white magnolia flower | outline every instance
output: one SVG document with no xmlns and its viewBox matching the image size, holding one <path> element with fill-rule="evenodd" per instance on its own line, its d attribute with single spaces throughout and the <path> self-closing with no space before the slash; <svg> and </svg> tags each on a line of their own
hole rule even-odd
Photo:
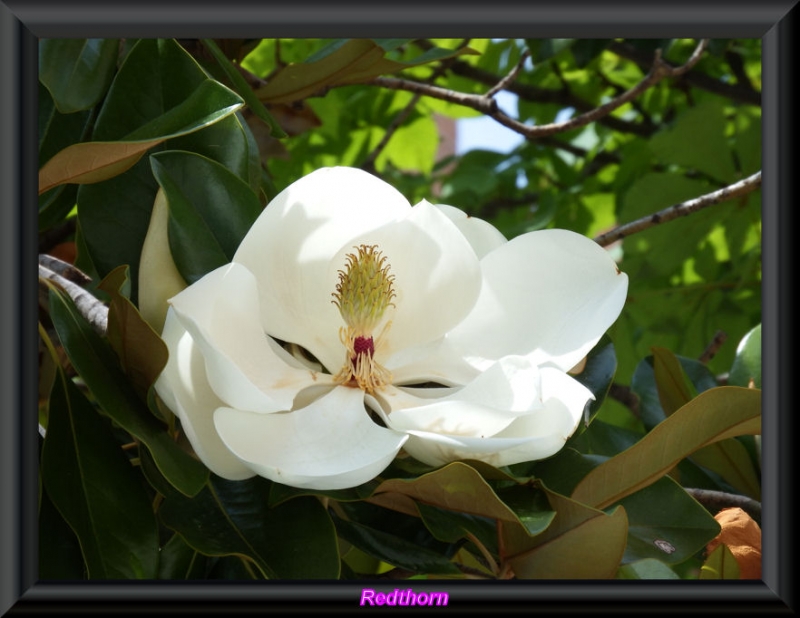
<svg viewBox="0 0 800 618">
<path fill-rule="evenodd" d="M 347 167 L 318 170 L 289 186 L 268 205 L 241 244 L 231 264 L 215 270 L 171 299 L 163 334 L 171 356 L 156 385 L 159 396 L 175 412 L 198 456 L 213 472 L 228 479 L 244 479 L 257 474 L 287 485 L 316 489 L 341 489 L 358 485 L 379 475 L 402 448 L 420 461 L 436 466 L 460 459 L 478 459 L 497 466 L 544 458 L 556 453 L 575 429 L 592 394 L 565 372 L 585 356 L 622 311 L 628 281 L 601 246 L 578 234 L 561 230 L 538 231 L 507 241 L 495 228 L 452 207 L 421 202 L 412 207 L 398 191 L 370 174 Z"/>
</svg>

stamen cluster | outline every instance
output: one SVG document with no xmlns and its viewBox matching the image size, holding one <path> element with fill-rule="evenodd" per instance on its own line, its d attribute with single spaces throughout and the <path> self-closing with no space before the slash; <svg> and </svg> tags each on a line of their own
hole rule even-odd
<svg viewBox="0 0 800 618">
<path fill-rule="evenodd" d="M 357 254 L 348 253 L 344 270 L 340 270 L 333 302 L 337 307 L 346 325 L 340 329 L 340 339 L 346 350 L 346 361 L 335 378 L 340 383 L 357 387 L 369 393 L 389 383 L 391 379 L 391 374 L 374 359 L 375 351 L 391 322 L 386 322 L 377 338 L 373 338 L 374 332 L 382 320 L 387 309 L 394 306 L 393 300 L 396 295 L 393 288 L 394 276 L 389 272 L 390 266 L 376 245 L 362 245 L 355 247 Z"/>
</svg>

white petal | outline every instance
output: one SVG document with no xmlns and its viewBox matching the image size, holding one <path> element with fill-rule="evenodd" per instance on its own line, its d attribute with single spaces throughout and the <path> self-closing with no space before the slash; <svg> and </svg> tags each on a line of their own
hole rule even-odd
<svg viewBox="0 0 800 618">
<path fill-rule="evenodd" d="M 339 386 L 307 407 L 289 413 L 264 415 L 245 412 L 228 408 L 221 408 L 213 415 L 217 429 L 228 447 L 249 467 L 260 475 L 277 482 L 296 487 L 323 490 L 341 489 L 357 486 L 372 479 L 384 470 L 407 440 L 407 436 L 379 426 L 371 420 L 363 405 L 364 395 L 362 390 Z"/>
<path fill-rule="evenodd" d="M 458 435 L 452 432 L 442 433 L 435 430 L 417 429 L 408 430 L 411 436 L 404 449 L 417 459 L 430 465 L 440 465 L 461 459 L 474 459 L 498 466 L 542 459 L 551 456 L 561 449 L 580 421 L 586 402 L 593 397 L 588 389 L 556 368 L 541 368 L 543 407 L 518 415 L 493 435 Z M 393 412 L 388 418 L 393 421 L 396 414 Z"/>
<path fill-rule="evenodd" d="M 377 245 L 386 259 L 394 276 L 395 306 L 387 314 L 392 326 L 386 331 L 383 347 L 376 349 L 376 358 L 381 362 L 399 350 L 433 341 L 440 338 L 462 320 L 472 308 L 478 296 L 481 284 L 480 266 L 474 251 L 455 225 L 433 205 L 423 201 L 411 209 L 407 217 L 357 237 L 353 242 Z M 336 268 L 342 268 L 347 247 L 343 249 L 339 262 L 334 262 Z"/>
<path fill-rule="evenodd" d="M 613 260 L 604 249 L 588 238 L 570 231 L 552 229 L 533 232 L 516 238 L 485 256 L 481 262 L 484 279 L 480 297 L 470 315 L 448 335 L 450 341 L 479 367 L 484 367 L 494 360 L 510 354 L 529 355 L 534 364 L 550 363 L 564 370 L 569 369 L 588 353 L 619 315 L 627 294 L 627 276 L 618 270 Z"/>
<path fill-rule="evenodd" d="M 467 215 L 464 211 L 452 206 L 437 203 L 436 207 L 452 221 L 464 235 L 474 250 L 479 260 L 487 254 L 507 242 L 505 236 L 491 224 L 482 219 Z"/>
<path fill-rule="evenodd" d="M 294 396 L 303 388 L 331 380 L 330 376 L 291 366 L 276 350 L 261 326 L 256 281 L 252 274 L 243 266 L 233 263 L 211 272 L 172 299 L 171 304 L 177 316 L 200 348 L 205 359 L 210 385 L 226 405 L 258 412 L 273 412 L 291 409 Z"/>
<path fill-rule="evenodd" d="M 162 336 L 170 351 L 167 365 L 154 385 L 158 395 L 180 420 L 182 429 L 201 461 L 214 473 L 229 480 L 241 480 L 255 475 L 252 470 L 242 464 L 227 448 L 219 437 L 214 426 L 213 415 L 215 409 L 224 404 L 216 396 L 208 383 L 203 358 L 190 335 L 182 326 L 170 308 L 167 314 Z"/>
<path fill-rule="evenodd" d="M 392 384 L 412 385 L 432 382 L 448 386 L 458 386 L 468 383 L 478 375 L 478 371 L 458 354 L 448 340 L 444 337 L 434 341 L 417 346 L 408 347 L 396 352 L 384 362 L 384 366 L 392 373 Z"/>
<path fill-rule="evenodd" d="M 383 399 L 394 420 L 406 408 L 425 406 L 432 411 L 436 404 L 443 402 L 464 402 L 506 412 L 527 412 L 542 406 L 542 389 L 539 368 L 531 364 L 527 358 L 510 356 L 500 360 L 462 387 L 446 389 L 412 388 L 387 388 L 375 395 Z M 436 402 L 431 403 L 429 394 L 431 390 L 441 393 Z"/>
<path fill-rule="evenodd" d="M 337 167 L 318 170 L 293 183 L 271 201 L 243 240 L 232 261 L 245 265 L 258 279 L 263 323 L 269 334 L 284 341 L 300 344 L 312 353 L 334 374 L 338 371 L 343 360 L 343 352 L 338 335 L 342 321 L 338 311 L 331 301 L 337 279 L 335 270 L 344 267 L 344 261 L 337 263 L 331 273 L 331 259 L 343 248 L 352 251 L 352 239 L 406 215 L 411 205 L 397 190 L 369 173 L 350 168 Z"/>
</svg>

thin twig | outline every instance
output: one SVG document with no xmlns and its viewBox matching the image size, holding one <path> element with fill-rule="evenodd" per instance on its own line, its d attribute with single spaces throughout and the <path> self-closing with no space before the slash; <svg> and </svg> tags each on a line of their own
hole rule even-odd
<svg viewBox="0 0 800 618">
<path fill-rule="evenodd" d="M 687 63 L 678 67 L 673 67 L 661 59 L 660 53 L 656 53 L 655 60 L 648 74 L 635 86 L 603 105 L 563 122 L 540 125 L 528 125 L 510 117 L 500 110 L 494 98 L 486 96 L 462 93 L 428 84 L 397 78 L 376 77 L 368 83 L 396 90 L 406 90 L 472 108 L 494 119 L 494 120 L 529 139 L 535 139 L 556 134 L 585 126 L 609 115 L 615 110 L 632 100 L 665 78 L 681 76 L 692 68 L 699 60 L 707 43 L 707 39 L 702 39 Z"/>
<path fill-rule="evenodd" d="M 506 90 L 516 95 L 523 100 L 535 103 L 549 103 L 558 105 L 564 108 L 573 108 L 581 112 L 592 110 L 594 105 L 564 88 L 559 89 L 543 88 L 517 82 L 506 85 Z M 650 137 L 658 128 L 651 124 L 631 122 L 614 116 L 608 116 L 597 121 L 616 132 L 629 133 L 643 137 Z M 450 70 L 453 74 L 465 77 L 488 86 L 492 86 L 498 82 L 499 76 L 466 62 L 457 60 L 450 65 Z M 429 50 L 434 46 L 426 40 L 419 40 L 415 43 L 424 50 Z"/>
<path fill-rule="evenodd" d="M 713 358 L 727 339 L 727 335 L 723 330 L 718 330 L 715 334 L 712 340 L 698 359 L 701 363 L 706 364 Z"/>
<path fill-rule="evenodd" d="M 612 383 L 608 395 L 628 408 L 636 418 L 640 418 L 640 400 L 638 395 L 628 386 L 615 383 Z"/>
<path fill-rule="evenodd" d="M 760 525 L 761 519 L 761 503 L 749 497 L 737 494 L 733 494 L 716 490 L 693 488 L 684 488 L 686 492 L 706 508 L 710 513 L 715 514 L 726 508 L 737 507 L 742 509 L 749 515 Z"/>
<path fill-rule="evenodd" d="M 486 97 L 494 97 L 499 92 L 507 88 L 516 78 L 527 60 L 530 56 L 530 51 L 526 49 L 521 56 L 518 62 L 512 70 L 493 87 L 483 95 Z"/>
<path fill-rule="evenodd" d="M 689 86 L 717 94 L 737 102 L 759 106 L 761 105 L 761 93 L 757 91 L 748 83 L 727 83 L 701 72 L 692 72 L 685 74 L 682 78 Z M 638 50 L 627 42 L 611 42 L 608 48 L 609 51 L 623 58 L 633 61 L 641 67 L 647 67 L 651 61 L 651 54 Z"/>
<path fill-rule="evenodd" d="M 650 215 L 618 227 L 594 238 L 595 242 L 602 246 L 606 246 L 625 237 L 649 228 L 675 219 L 681 216 L 686 216 L 704 208 L 743 196 L 759 188 L 761 184 L 761 173 L 760 171 L 736 183 L 702 196 L 676 204 Z"/>
</svg>

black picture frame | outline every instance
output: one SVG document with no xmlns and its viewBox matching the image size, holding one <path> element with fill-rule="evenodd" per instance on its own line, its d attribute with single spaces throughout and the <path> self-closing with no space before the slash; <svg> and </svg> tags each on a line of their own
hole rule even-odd
<svg viewBox="0 0 800 618">
<path fill-rule="evenodd" d="M 794 410 L 790 398 L 794 311 L 791 299 L 795 197 L 796 108 L 792 49 L 796 49 L 798 10 L 795 0 L 751 2 L 692 1 L 650 2 L 535 1 L 452 5 L 414 0 L 401 3 L 246 2 L 238 0 L 214 4 L 143 0 L 136 2 L 46 2 L 38 0 L 0 0 L 0 235 L 1 331 L 0 419 L 0 614 L 57 613 L 233 613 L 364 610 L 358 606 L 361 590 L 371 582 L 179 583 L 162 582 L 42 583 L 37 576 L 37 482 L 38 448 L 35 414 L 37 364 L 35 249 L 36 245 L 37 93 L 37 39 L 48 37 L 373 37 L 377 36 L 510 37 L 731 37 L 762 38 L 763 47 L 763 412 L 763 580 L 734 582 L 628 582 L 615 580 L 599 582 L 414 582 L 415 590 L 448 590 L 449 606 L 435 610 L 464 613 L 522 611 L 535 614 L 631 612 L 793 613 L 795 603 L 793 562 L 795 535 L 791 514 L 794 491 Z"/>
</svg>

